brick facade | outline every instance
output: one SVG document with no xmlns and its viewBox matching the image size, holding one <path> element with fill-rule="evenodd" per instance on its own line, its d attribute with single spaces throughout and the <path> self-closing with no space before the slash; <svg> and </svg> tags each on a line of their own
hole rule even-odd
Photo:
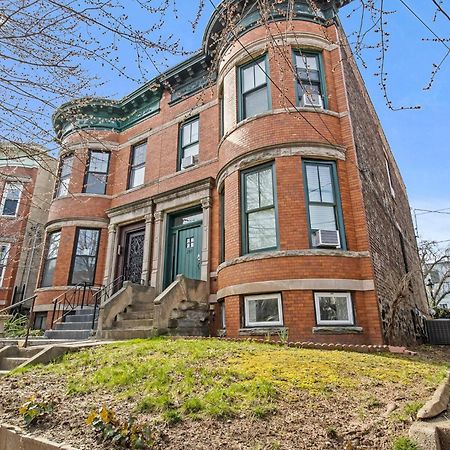
<svg viewBox="0 0 450 450">
<path fill-rule="evenodd" d="M 68 288 L 76 228 L 102 229 L 94 281 L 98 285 L 109 283 L 115 275 L 124 250 L 120 244 L 125 226 L 139 222 L 145 223 L 145 243 L 142 282 L 152 284 L 160 293 L 164 288 L 165 272 L 170 261 L 166 250 L 169 242 L 168 230 L 174 213 L 196 207 L 203 218 L 202 253 L 197 256 L 202 278 L 209 283 L 211 307 L 211 332 L 233 337 L 288 333 L 289 339 L 354 344 L 410 343 L 415 340 L 412 318 L 427 312 L 405 187 L 337 21 L 321 19 L 313 23 L 305 12 L 288 21 L 284 18 L 274 19 L 265 27 L 258 21 L 243 31 L 238 39 L 222 43 L 210 36 L 221 31 L 218 11 L 206 30 L 203 50 L 188 61 L 167 72 L 164 84 L 157 79 L 116 104 L 108 106 L 108 101 L 90 106 L 63 105 L 55 116 L 55 130 L 63 141 L 62 155 L 74 155 L 69 194 L 55 199 L 50 210 L 47 232 L 61 231 L 61 239 L 52 286 L 38 289 L 38 310 L 50 312 L 52 299 Z M 277 246 L 267 251 L 246 254 L 243 235 L 242 173 L 265 164 L 274 168 Z M 343 226 L 340 232 L 346 244 L 337 249 L 312 247 L 305 187 L 304 161 L 333 162 L 336 172 L 336 190 Z M 268 65 L 269 106 L 266 111 L 239 121 L 239 67 L 264 55 Z M 296 82 L 292 68 L 293 50 L 320 54 L 327 108 L 298 105 Z M 349 294 L 354 321 L 350 326 L 318 326 L 315 295 L 321 292 Z M 256 295 L 281 294 L 282 326 L 247 326 L 245 297 Z M 106 151 L 111 155 L 105 196 L 82 193 L 89 150 Z M 199 156 L 193 167 L 178 171 L 180 128 L 186 120 L 199 117 Z M 127 190 L 132 147 L 146 141 L 146 158 L 144 184 Z M 405 299 L 398 301 L 397 289 L 407 272 L 411 274 Z M 395 198 L 391 194 L 384 154 L 389 162 Z M 221 230 L 221 191 L 224 199 L 224 241 Z M 335 12 L 327 2 L 323 7 L 328 15 Z M 226 330 L 221 330 L 222 310 L 225 314 Z M 148 113 L 139 105 L 149 103 Z M 116 116 L 126 113 L 120 124 Z M 107 121 L 103 110 L 111 110 Z M 400 233 L 404 242 L 400 247 Z"/>
</svg>

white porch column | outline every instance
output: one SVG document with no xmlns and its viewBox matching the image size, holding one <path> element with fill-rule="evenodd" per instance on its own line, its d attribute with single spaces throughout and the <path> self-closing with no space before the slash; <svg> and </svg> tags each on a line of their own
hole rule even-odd
<svg viewBox="0 0 450 450">
<path fill-rule="evenodd" d="M 116 254 L 115 249 L 117 246 L 117 224 L 112 224 L 108 226 L 108 239 L 105 266 L 104 276 L 103 283 L 106 287 L 113 279 L 114 273 L 113 275 L 115 264 L 116 258 Z"/>
<path fill-rule="evenodd" d="M 150 275 L 150 259 L 152 240 L 152 230 L 153 216 L 150 212 L 150 214 L 145 215 L 145 235 L 144 239 L 143 260 L 142 270 L 141 281 L 144 286 L 148 286 Z"/>
<path fill-rule="evenodd" d="M 155 287 L 157 294 L 162 293 L 162 273 L 160 272 L 164 270 L 162 262 L 164 251 L 162 247 L 163 243 L 163 216 L 164 216 L 162 211 L 156 211 L 154 214 L 154 233 L 152 259 L 152 263 L 151 278 L 150 280 L 151 286 Z"/>
<path fill-rule="evenodd" d="M 201 279 L 209 283 L 210 265 L 210 234 L 211 212 L 211 197 L 206 197 L 201 200 L 201 203 L 203 212 L 202 235 L 202 245 L 201 268 Z"/>
</svg>

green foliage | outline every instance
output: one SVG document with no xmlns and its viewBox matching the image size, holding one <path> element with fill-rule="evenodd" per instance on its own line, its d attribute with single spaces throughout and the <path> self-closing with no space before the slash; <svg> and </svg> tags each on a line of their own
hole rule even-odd
<svg viewBox="0 0 450 450">
<path fill-rule="evenodd" d="M 277 332 L 280 344 L 286 345 L 289 341 L 289 332 L 287 328 L 283 328 Z"/>
<path fill-rule="evenodd" d="M 450 319 L 450 309 L 448 308 L 444 308 L 438 307 L 435 309 L 435 313 L 433 317 L 435 319 Z"/>
<path fill-rule="evenodd" d="M 407 437 L 400 437 L 395 440 L 393 444 L 393 450 L 420 450 L 417 444 L 409 438 Z"/>
<path fill-rule="evenodd" d="M 391 418 L 395 420 L 401 422 L 410 422 L 416 419 L 418 411 L 422 408 L 423 404 L 422 402 L 410 402 L 403 407 L 401 411 L 397 411 L 391 414 Z"/>
<path fill-rule="evenodd" d="M 25 337 L 27 333 L 28 321 L 28 316 L 23 315 L 14 314 L 16 315 L 11 316 L 9 320 L 5 324 L 5 336 L 13 338 L 21 337 Z M 37 336 L 43 334 L 42 330 L 30 330 L 30 336 Z"/>
<path fill-rule="evenodd" d="M 54 404 L 52 401 L 41 399 L 43 400 L 39 400 L 34 396 L 33 396 L 19 408 L 19 414 L 23 417 L 26 427 L 33 425 L 39 420 L 52 413 Z"/>
<path fill-rule="evenodd" d="M 136 423 L 134 418 L 130 417 L 127 421 L 122 421 L 117 419 L 114 412 L 102 406 L 98 411 L 93 411 L 88 417 L 86 422 L 98 433 L 102 436 L 103 442 L 109 442 L 116 446 L 124 448 L 139 449 L 152 449 L 155 445 L 155 435 L 149 426 Z"/>
</svg>

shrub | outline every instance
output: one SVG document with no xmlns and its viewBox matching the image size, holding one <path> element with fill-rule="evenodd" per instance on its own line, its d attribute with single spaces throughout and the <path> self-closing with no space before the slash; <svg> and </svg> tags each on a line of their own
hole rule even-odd
<svg viewBox="0 0 450 450">
<path fill-rule="evenodd" d="M 28 324 L 28 317 L 24 315 L 14 314 L 5 324 L 5 336 L 14 338 L 18 337 L 22 337 L 26 336 Z M 35 336 L 42 335 L 44 331 L 40 330 L 30 330 L 30 335 Z"/>
<path fill-rule="evenodd" d="M 140 449 L 152 449 L 155 445 L 155 435 L 149 426 L 136 423 L 134 418 L 130 417 L 127 421 L 122 421 L 116 417 L 114 412 L 102 406 L 98 411 L 93 411 L 88 417 L 86 422 L 98 433 L 102 435 L 103 443 L 108 441 L 115 445 L 123 448 Z"/>
<path fill-rule="evenodd" d="M 417 444 L 409 438 L 407 437 L 400 437 L 395 440 L 393 446 L 393 450 L 420 450 Z"/>
<path fill-rule="evenodd" d="M 22 416 L 24 420 L 26 428 L 36 423 L 40 419 L 41 419 L 49 414 L 53 411 L 53 402 L 46 400 L 38 401 L 35 396 L 33 396 L 19 408 L 19 412 Z"/>
</svg>

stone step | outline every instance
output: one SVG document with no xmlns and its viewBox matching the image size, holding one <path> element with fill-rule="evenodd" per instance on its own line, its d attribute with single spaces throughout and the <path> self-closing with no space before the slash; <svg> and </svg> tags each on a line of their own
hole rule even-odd
<svg viewBox="0 0 450 450">
<path fill-rule="evenodd" d="M 27 348 L 18 347 L 16 350 L 16 356 L 21 357 L 25 357 L 30 358 L 38 353 L 44 349 L 42 347 L 40 348 L 27 347 Z"/>
<path fill-rule="evenodd" d="M 65 323 L 84 322 L 92 322 L 93 314 L 82 314 L 78 315 L 69 315 L 65 317 L 64 321 Z"/>
<path fill-rule="evenodd" d="M 94 312 L 94 308 L 92 307 L 85 307 L 82 309 L 76 309 L 75 311 L 75 315 L 93 314 Z"/>
<path fill-rule="evenodd" d="M 17 367 L 28 360 L 30 358 L 24 357 L 5 357 L 0 360 L 0 369 L 3 370 L 11 370 Z"/>
<path fill-rule="evenodd" d="M 136 319 L 132 320 L 124 320 L 116 321 L 114 324 L 114 328 L 117 329 L 148 329 L 152 327 L 153 325 L 153 319 Z"/>
<path fill-rule="evenodd" d="M 91 330 L 61 330 L 47 330 L 44 335 L 49 339 L 55 339 L 76 340 L 81 340 L 88 339 L 91 335 Z"/>
<path fill-rule="evenodd" d="M 102 339 L 109 340 L 125 340 L 132 339 L 147 338 L 152 337 L 156 335 L 156 330 L 152 328 L 153 329 L 120 329 L 102 330 Z"/>
<path fill-rule="evenodd" d="M 92 319 L 91 321 L 83 322 L 68 322 L 60 323 L 56 324 L 54 329 L 59 330 L 88 330 L 92 329 Z M 94 324 L 94 328 L 96 328 L 96 321 Z"/>
<path fill-rule="evenodd" d="M 154 305 L 152 302 L 148 303 L 149 302 L 144 302 L 134 303 L 134 302 L 128 307 L 127 308 L 127 312 L 144 311 L 153 311 L 154 309 Z"/>
<path fill-rule="evenodd" d="M 132 312 L 120 313 L 117 317 L 117 321 L 127 320 L 146 319 L 153 319 L 154 316 L 153 311 L 136 311 Z"/>
</svg>

